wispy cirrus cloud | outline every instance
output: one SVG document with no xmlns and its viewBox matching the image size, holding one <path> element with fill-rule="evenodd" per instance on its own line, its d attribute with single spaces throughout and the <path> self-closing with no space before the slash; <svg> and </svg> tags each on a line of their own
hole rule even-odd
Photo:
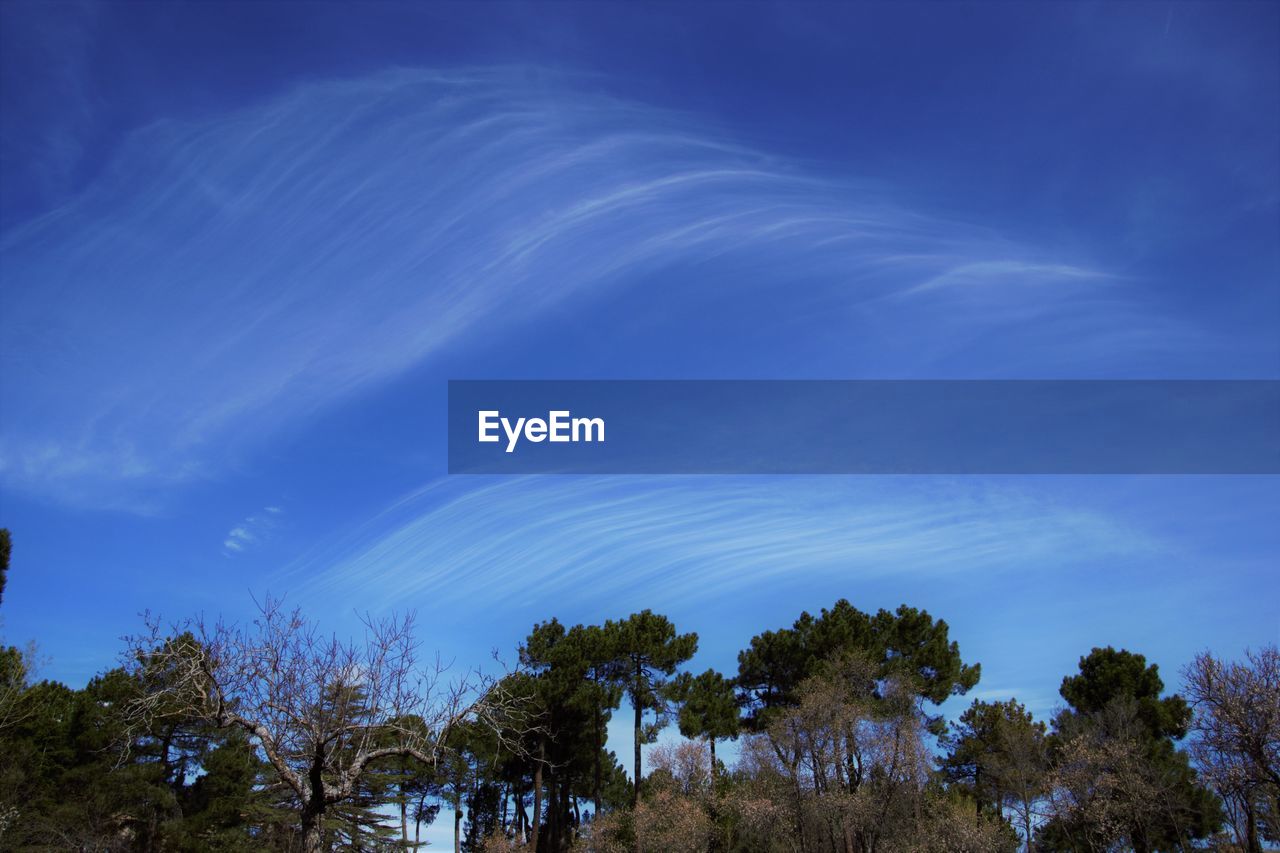
<svg viewBox="0 0 1280 853">
<path fill-rule="evenodd" d="M 528 606 L 531 596 L 550 602 L 603 603 L 642 590 L 648 603 L 694 602 L 800 576 L 814 583 L 826 578 L 871 579 L 890 575 L 917 579 L 1057 568 L 1068 563 L 1160 551 L 1162 546 L 1148 536 L 1091 511 L 1057 505 L 1011 489 L 972 483 L 905 484 L 892 478 L 666 477 L 577 478 L 543 477 L 478 484 L 470 478 L 445 480 L 395 505 L 348 538 L 298 562 L 280 577 L 323 600 L 341 600 L 358 591 L 369 607 L 465 602 L 482 593 L 492 607 Z"/>
<path fill-rule="evenodd" d="M 930 217 L 891 202 L 887 191 L 816 173 L 726 141 L 687 117 L 585 91 L 571 78 L 522 68 L 452 72 L 396 71 L 362 79 L 309 85 L 258 106 L 194 123 L 160 122 L 133 134 L 105 174 L 78 199 L 6 233 L 0 243 L 5 284 L 0 324 L 7 403 L 0 443 L 0 484 L 68 503 L 143 505 L 168 486 L 212 475 L 277 431 L 496 326 L 526 322 L 549 307 L 637 282 L 665 265 L 734 258 L 754 271 L 740 286 L 774 289 L 785 302 L 801 282 L 814 282 L 805 309 L 840 342 L 854 327 L 899 329 L 915 338 L 946 342 L 940 326 L 964 322 L 966 335 L 1014 327 L 1037 347 L 1059 340 L 1082 362 L 1082 342 L 1152 327 L 1103 274 L 1054 261 L 974 227 Z M 701 286 L 731 305 L 735 284 L 709 276 Z M 955 299 L 978 284 L 1017 298 Z M 1142 345 L 1173 346 L 1164 329 Z"/>
<path fill-rule="evenodd" d="M 266 506 L 260 512 L 249 515 L 232 527 L 227 533 L 222 544 L 224 556 L 231 557 L 239 554 L 271 537 L 278 525 L 283 509 L 277 506 Z"/>
</svg>

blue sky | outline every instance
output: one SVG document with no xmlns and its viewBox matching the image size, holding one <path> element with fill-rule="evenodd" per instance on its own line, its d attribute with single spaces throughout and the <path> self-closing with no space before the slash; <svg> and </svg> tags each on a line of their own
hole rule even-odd
<svg viewBox="0 0 1280 853">
<path fill-rule="evenodd" d="M 418 609 L 428 646 L 476 663 L 515 644 L 536 620 L 596 621 L 652 606 L 703 637 L 696 665 L 729 669 L 750 636 L 845 597 L 866 610 L 908 602 L 948 619 L 966 657 L 983 662 L 982 696 L 1016 695 L 1047 714 L 1060 680 L 1093 645 L 1124 645 L 1159 661 L 1168 681 L 1201 648 L 1229 655 L 1278 638 L 1280 488 L 1274 477 L 664 478 L 445 478 L 445 380 L 452 378 L 1280 378 L 1280 7 L 1270 3 L 840 4 L 4 4 L 0 7 L 0 522 L 15 532 L 14 562 L 3 608 L 5 641 L 37 640 L 46 659 L 42 674 L 78 684 L 110 664 L 141 611 L 247 613 L 252 593 L 285 593 L 339 630 L 360 610 Z"/>
</svg>

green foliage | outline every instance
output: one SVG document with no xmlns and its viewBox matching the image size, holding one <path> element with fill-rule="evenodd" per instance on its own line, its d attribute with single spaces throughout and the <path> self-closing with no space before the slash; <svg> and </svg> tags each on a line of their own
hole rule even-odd
<svg viewBox="0 0 1280 853">
<path fill-rule="evenodd" d="M 4 845 L 18 850 L 101 845 L 106 838 L 123 837 L 144 848 L 154 846 L 176 805 L 175 791 L 164 782 L 162 766 L 152 756 L 128 758 L 119 703 L 137 687 L 119 669 L 94 679 L 84 690 L 76 691 L 48 681 L 29 688 L 22 697 L 22 717 L 4 736 L 6 799 L 15 813 L 5 832 Z"/>
<path fill-rule="evenodd" d="M 740 726 L 738 705 L 732 682 L 714 670 L 710 669 L 697 676 L 685 675 L 678 679 L 673 694 L 681 704 L 678 720 L 681 735 L 690 738 L 704 737 L 713 742 L 717 739 L 737 738 Z"/>
<path fill-rule="evenodd" d="M 286 815 L 273 807 L 269 790 L 263 785 L 269 771 L 243 734 L 232 730 L 206 753 L 201 763 L 202 772 L 188 788 L 182 803 L 182 818 L 174 822 L 170 832 L 174 848 L 185 851 L 245 851 L 256 849 L 265 838 L 288 834 Z"/>
<path fill-rule="evenodd" d="M 409 846 L 420 836 L 422 827 L 433 823 L 439 812 L 447 771 L 453 768 L 459 757 L 456 752 L 447 752 L 435 768 L 403 756 L 392 756 L 375 761 L 368 772 L 371 777 L 379 780 L 379 789 L 382 794 L 382 805 L 389 807 L 399 824 L 402 845 Z M 420 717 L 413 716 L 393 721 L 399 726 L 414 730 L 425 730 L 426 724 Z M 455 732 L 454 740 L 461 736 Z"/>
<path fill-rule="evenodd" d="M 423 743 L 440 734 L 445 748 L 434 765 L 388 752 L 368 764 L 353 795 L 334 803 L 321 817 L 324 848 L 335 850 L 415 849 L 422 828 L 443 807 L 457 810 L 461 849 L 718 851 L 846 851 L 1011 851 L 1033 831 L 1040 851 L 1129 848 L 1141 852 L 1190 848 L 1221 826 L 1221 810 L 1178 745 L 1192 720 L 1184 699 L 1166 694 L 1157 669 L 1132 652 L 1096 648 L 1061 685 L 1066 707 L 1050 733 L 1018 701 L 975 702 L 945 731 L 940 757 L 930 745 L 942 722 L 922 710 L 974 686 L 980 668 L 964 662 L 945 622 L 907 606 L 871 615 L 841 601 L 818 615 L 802 614 L 790 628 L 759 634 L 739 656 L 738 677 L 680 671 L 697 650 L 697 637 L 649 610 L 600 625 L 566 626 L 554 619 L 536 624 L 518 650 L 522 667 L 497 685 L 519 711 L 479 723 L 433 726 L 409 712 L 378 723 L 387 738 L 412 732 Z M 234 851 L 299 849 L 301 800 L 268 763 L 261 743 L 241 728 L 213 728 L 207 716 L 194 715 L 183 691 L 200 691 L 203 646 L 192 634 L 176 634 L 151 646 L 126 669 L 109 670 L 78 691 L 53 682 L 30 683 L 30 655 L 0 647 L 0 850 Z M 335 733 L 325 753 L 339 764 L 384 741 L 357 742 L 371 704 L 362 687 L 341 678 L 309 693 L 308 718 Z M 606 740 L 607 726 L 626 695 L 635 713 L 633 784 Z M 645 780 L 639 750 L 673 717 L 689 742 L 653 751 L 654 771 Z M 715 759 L 716 742 L 744 735 L 738 765 L 726 770 Z M 142 718 L 128 712 L 145 698 L 150 712 Z"/>
<path fill-rule="evenodd" d="M 1037 721 L 1018 701 L 986 702 L 976 700 L 951 727 L 943 742 L 948 751 L 940 761 L 940 768 L 952 794 L 966 796 L 972 802 L 976 816 L 991 815 L 1003 821 L 1007 811 L 1026 839 L 1033 835 L 1039 804 L 1045 796 L 1049 769 L 1048 748 L 1045 723 Z"/>
<path fill-rule="evenodd" d="M 1143 655 L 1108 647 L 1093 649 L 1089 655 L 1080 659 L 1079 674 L 1064 678 L 1059 692 L 1078 716 L 1100 713 L 1116 700 L 1126 699 L 1135 703 L 1141 721 L 1147 730 L 1146 734 L 1153 739 L 1165 738 L 1180 739 L 1186 735 L 1191 716 L 1191 709 L 1181 696 L 1160 697 L 1164 687 L 1155 664 L 1148 666 Z"/>
<path fill-rule="evenodd" d="M 667 705 L 664 693 L 668 678 L 675 674 L 677 668 L 696 653 L 698 639 L 696 633 L 678 634 L 673 624 L 665 617 L 646 609 L 619 622 L 607 622 L 603 633 L 610 637 L 617 655 L 619 677 L 634 710 L 633 778 L 635 782 L 633 806 L 637 800 L 643 777 L 641 751 L 642 744 L 655 742 L 658 733 L 667 723 Z M 644 724 L 644 713 L 651 710 L 655 713 L 654 722 L 648 725 Z"/>
<path fill-rule="evenodd" d="M 567 848 L 573 831 L 581 822 L 581 810 L 574 809 L 575 797 L 590 798 L 597 814 L 605 807 L 617 805 L 617 781 L 621 772 L 614 755 L 604 749 L 607 724 L 622 698 L 622 634 L 611 623 L 605 626 L 576 626 L 568 630 L 555 619 L 536 625 L 520 649 L 520 660 L 532 677 L 529 689 L 536 712 L 536 729 L 526 740 L 525 759 L 515 759 L 512 764 L 523 772 L 523 777 L 510 783 L 514 790 L 531 792 L 532 822 L 545 817 L 545 832 L 539 836 L 550 851 Z"/>
<path fill-rule="evenodd" d="M 6 584 L 11 552 L 11 535 L 9 529 L 0 529 L 0 603 L 3 603 L 4 592 Z"/>
<path fill-rule="evenodd" d="M 937 705 L 952 695 L 963 694 L 978 682 L 981 666 L 964 664 L 957 643 L 950 641 L 946 621 L 933 619 L 927 612 L 902 605 L 893 614 L 883 609 L 873 616 L 862 612 L 843 599 L 815 618 L 806 611 L 789 630 L 767 631 L 753 638 L 748 648 L 739 654 L 738 687 L 746 693 L 749 726 L 760 731 L 772 710 L 794 706 L 798 700 L 797 691 L 803 682 L 816 674 L 824 663 L 844 654 L 856 654 L 875 663 L 878 679 L 908 679 L 917 695 Z M 934 721 L 934 729 L 940 733 L 941 721 Z"/>
<path fill-rule="evenodd" d="M 263 765 L 243 736 L 212 732 L 193 721 L 171 716 L 156 728 L 138 729 L 124 710 L 144 689 L 143 680 L 119 668 L 96 677 L 80 691 L 52 682 L 41 682 L 23 690 L 14 722 L 0 733 L 0 815 L 0 847 L 7 850 L 114 849 L 208 851 L 260 849 L 263 839 L 280 835 L 280 813 L 272 807 L 263 784 Z"/>
<path fill-rule="evenodd" d="M 1155 665 L 1148 665 L 1142 655 L 1110 648 L 1096 648 L 1079 662 L 1079 674 L 1064 678 L 1060 692 L 1070 707 L 1055 719 L 1051 747 L 1060 787 L 1069 796 L 1070 808 L 1059 808 L 1038 834 L 1038 848 L 1048 851 L 1084 849 L 1121 842 L 1140 852 L 1185 849 L 1193 841 L 1210 837 L 1224 822 L 1218 798 L 1199 783 L 1187 755 L 1174 744 L 1186 734 L 1191 709 L 1179 695 L 1161 697 L 1164 687 Z"/>
</svg>

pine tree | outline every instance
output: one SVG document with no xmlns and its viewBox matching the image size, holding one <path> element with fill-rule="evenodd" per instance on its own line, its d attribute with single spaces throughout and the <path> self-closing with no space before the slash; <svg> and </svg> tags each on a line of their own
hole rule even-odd
<svg viewBox="0 0 1280 853">
<path fill-rule="evenodd" d="M 634 709 L 633 806 L 637 803 L 643 778 L 641 748 L 643 744 L 653 742 L 667 721 L 667 705 L 664 694 L 664 687 L 679 665 L 687 661 L 697 652 L 697 633 L 677 634 L 674 625 L 665 617 L 647 609 L 618 622 L 606 622 L 605 631 L 613 632 L 625 691 Z M 655 714 L 653 724 L 645 725 L 644 714 L 652 710 Z"/>
<path fill-rule="evenodd" d="M 1029 850 L 1034 829 L 1036 804 L 1043 796 L 1049 768 L 1045 723 L 1034 720 L 1031 714 L 1018 701 L 988 702 L 977 700 L 952 725 L 943 742 L 949 750 L 940 763 L 944 778 L 972 795 L 977 818 L 981 820 L 985 809 L 1002 818 L 1006 804 L 1016 815 Z"/>
<path fill-rule="evenodd" d="M 962 694 L 979 681 L 980 665 L 963 663 L 957 643 L 950 640 L 947 623 L 920 610 L 902 605 L 893 613 L 881 610 L 873 616 L 862 612 L 843 599 L 817 617 L 803 612 L 791 628 L 763 632 L 752 639 L 748 648 L 739 653 L 739 672 L 736 682 L 747 704 L 746 725 L 755 730 L 762 728 L 773 710 L 795 707 L 799 685 L 820 672 L 825 664 L 849 653 L 873 663 L 879 681 L 893 678 L 908 681 L 918 696 L 938 705 L 950 696 Z M 946 723 L 937 715 L 929 720 L 930 730 L 941 735 Z"/>
<path fill-rule="evenodd" d="M 678 719 L 679 728 L 682 735 L 689 738 L 705 738 L 709 746 L 711 778 L 714 784 L 717 774 L 715 747 L 717 739 L 736 739 L 740 729 L 739 709 L 732 682 L 714 670 L 709 669 L 698 676 L 685 675 L 677 680 L 675 694 L 681 703 Z"/>
<path fill-rule="evenodd" d="M 1069 706 L 1055 720 L 1051 745 L 1056 774 L 1055 815 L 1040 831 L 1040 846 L 1047 850 L 1069 850 L 1088 845 L 1124 843 L 1139 853 L 1184 848 L 1218 830 L 1223 818 L 1218 798 L 1199 784 L 1186 756 L 1175 744 L 1186 735 L 1192 711 L 1180 695 L 1162 696 L 1164 686 L 1155 665 L 1148 665 L 1142 655 L 1109 647 L 1096 648 L 1079 662 L 1080 673 L 1063 679 L 1060 693 Z"/>
</svg>

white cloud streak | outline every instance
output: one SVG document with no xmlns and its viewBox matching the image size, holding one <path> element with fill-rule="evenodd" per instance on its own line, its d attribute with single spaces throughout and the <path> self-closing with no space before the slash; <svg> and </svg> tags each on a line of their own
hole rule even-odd
<svg viewBox="0 0 1280 853">
<path fill-rule="evenodd" d="M 796 281 L 827 281 L 806 309 L 843 328 L 861 303 L 870 326 L 892 324 L 924 339 L 933 323 L 964 323 L 969 331 L 1065 315 L 1065 339 L 1077 352 L 1083 335 L 1101 338 L 1132 328 L 1133 318 L 1095 309 L 1110 280 L 1089 270 L 1034 259 L 1031 252 L 968 227 L 907 212 L 866 187 L 821 178 L 701 132 L 686 118 L 576 90 L 571 79 L 512 69 L 449 73 L 401 71 L 353 81 L 310 85 L 258 106 L 198 123 L 161 122 L 133 134 L 104 176 L 75 201 L 6 233 L 0 243 L 4 282 L 0 334 L 5 364 L 5 414 L 0 435 L 0 484 L 73 504 L 146 504 L 171 485 L 214 475 L 282 428 L 394 376 L 453 344 L 602 289 L 630 284 L 665 265 L 733 256 L 758 272 L 753 285 L 792 294 Z M 979 280 L 995 281 L 1005 290 L 1046 284 L 1014 309 L 936 299 Z M 1038 342 L 1055 337 L 1041 324 Z"/>
<path fill-rule="evenodd" d="M 251 514 L 231 528 L 227 533 L 222 544 L 224 556 L 230 557 L 240 554 L 270 538 L 278 526 L 278 519 L 283 513 L 283 509 L 276 506 L 267 506 L 259 513 Z"/>
<path fill-rule="evenodd" d="M 1070 563 L 1159 550 L 1159 545 L 1142 534 L 1088 511 L 1058 506 L 1016 491 L 992 486 L 873 478 L 636 477 L 604 478 L 545 477 L 502 481 L 468 488 L 469 478 L 445 480 L 391 508 L 333 551 L 300 560 L 279 579 L 321 600 L 360 600 L 368 607 L 462 605 L 480 594 L 495 608 L 529 607 L 532 602 L 606 603 L 638 591 L 654 606 L 677 601 L 687 604 L 793 578 L 847 578 L 850 582 L 883 577 L 922 578 L 1054 569 Z"/>
</svg>

